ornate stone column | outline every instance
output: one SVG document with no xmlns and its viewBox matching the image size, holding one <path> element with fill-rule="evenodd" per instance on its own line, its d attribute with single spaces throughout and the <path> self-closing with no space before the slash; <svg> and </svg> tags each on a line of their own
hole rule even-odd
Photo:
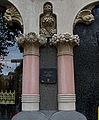
<svg viewBox="0 0 99 120">
<path fill-rule="evenodd" d="M 30 111 L 34 110 L 35 111 L 39 110 L 39 49 L 40 45 L 44 45 L 46 42 L 46 38 L 42 35 L 38 36 L 34 33 L 30 32 L 32 33 L 28 33 L 27 35 L 21 34 L 18 36 L 17 41 L 18 45 L 23 47 L 24 48 L 24 52 L 23 56 L 24 54 L 23 63 L 23 73 L 22 90 L 22 110 L 25 111 Z"/>
<path fill-rule="evenodd" d="M 75 45 L 79 45 L 79 40 L 80 42 L 78 35 L 74 35 L 67 33 L 58 35 L 54 34 L 54 35 L 50 41 L 50 45 L 51 44 L 57 47 L 58 53 L 58 110 L 75 110 L 75 93 L 74 76 L 73 59 L 73 48 Z"/>
</svg>

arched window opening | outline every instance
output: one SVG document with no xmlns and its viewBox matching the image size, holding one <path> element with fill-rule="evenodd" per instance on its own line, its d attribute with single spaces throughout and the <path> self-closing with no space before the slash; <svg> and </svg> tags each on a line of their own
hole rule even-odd
<svg viewBox="0 0 99 120">
<path fill-rule="evenodd" d="M 13 26 L 9 26 L 5 21 L 3 17 L 6 9 L 1 7 L 0 8 L 0 120 L 4 120 L 4 119 L 8 120 L 12 120 L 11 119 L 14 115 L 20 111 L 21 111 L 21 91 L 22 73 L 22 61 L 23 57 L 22 54 L 19 49 L 17 45 L 16 40 L 17 35 L 23 32 L 19 25 L 16 23 L 13 24 Z"/>
<path fill-rule="evenodd" d="M 97 114 L 99 102 L 99 87 L 98 76 L 99 72 L 98 61 L 98 55 L 99 51 L 98 42 L 97 42 L 99 38 L 99 5 L 98 5 L 94 8 L 92 9 L 92 13 L 91 13 L 94 17 L 94 22 L 93 20 L 91 24 L 87 24 L 87 25 L 83 22 L 78 23 L 74 28 L 74 34 L 78 34 L 80 38 L 80 46 L 74 48 L 74 60 L 75 76 L 76 94 L 76 109 L 77 111 L 82 113 L 86 116 L 88 120 L 97 120 L 98 114 Z"/>
</svg>

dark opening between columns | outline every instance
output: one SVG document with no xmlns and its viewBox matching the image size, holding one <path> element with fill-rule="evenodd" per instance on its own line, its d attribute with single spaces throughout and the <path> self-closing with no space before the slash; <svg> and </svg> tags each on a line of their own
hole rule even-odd
<svg viewBox="0 0 99 120">
<path fill-rule="evenodd" d="M 40 72 L 41 74 L 41 70 L 44 69 L 48 71 L 50 70 L 52 73 L 52 74 L 53 78 L 52 76 L 51 81 L 42 83 L 41 79 L 42 73 L 40 76 L 40 110 L 57 110 L 57 51 L 55 47 L 54 46 L 50 46 L 48 42 L 47 45 L 44 47 L 41 46 L 40 49 Z M 56 73 L 53 74 L 53 72 L 54 72 Z M 48 40 L 49 42 L 49 37 Z M 56 80 L 53 80 L 54 79 Z"/>
</svg>

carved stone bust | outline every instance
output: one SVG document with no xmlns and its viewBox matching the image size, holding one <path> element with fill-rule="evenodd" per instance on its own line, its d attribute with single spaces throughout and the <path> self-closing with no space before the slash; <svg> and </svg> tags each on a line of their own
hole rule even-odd
<svg viewBox="0 0 99 120">
<path fill-rule="evenodd" d="M 46 37 L 50 37 L 57 33 L 56 24 L 56 16 L 57 15 L 53 14 L 53 7 L 51 3 L 49 2 L 48 2 L 44 4 L 43 9 L 43 14 L 40 15 L 40 34 L 44 34 Z"/>
</svg>

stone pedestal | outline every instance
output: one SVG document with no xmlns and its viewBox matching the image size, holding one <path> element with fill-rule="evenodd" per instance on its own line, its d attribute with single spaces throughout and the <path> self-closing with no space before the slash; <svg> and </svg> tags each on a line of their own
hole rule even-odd
<svg viewBox="0 0 99 120">
<path fill-rule="evenodd" d="M 32 33 L 30 33 L 26 35 L 21 34 L 18 36 L 17 41 L 18 45 L 23 47 L 24 48 L 24 52 L 23 56 L 24 54 L 23 63 L 23 73 L 22 90 L 22 111 L 33 111 L 31 110 L 38 111 L 39 109 L 39 49 L 40 45 L 44 45 L 46 42 L 46 38 L 42 35 L 39 36 L 39 37 L 34 33 L 30 32 Z"/>
<path fill-rule="evenodd" d="M 11 120 L 48 120 L 46 116 L 47 115 L 45 115 L 42 113 L 38 111 L 28 111 L 30 112 L 23 111 L 25 112 L 21 112 L 14 116 Z"/>
<path fill-rule="evenodd" d="M 85 116 L 82 114 L 78 112 L 74 111 L 59 111 L 61 112 L 57 112 L 51 116 L 50 120 L 62 120 L 60 119 L 65 120 L 87 120 Z"/>
<path fill-rule="evenodd" d="M 11 119 L 14 120 L 50 120 L 48 119 L 53 120 L 62 120 L 60 119 L 65 120 L 87 120 L 85 116 L 82 114 L 78 112 L 74 111 L 62 111 L 58 112 L 52 111 L 47 111 L 43 112 L 45 111 L 42 111 L 38 112 L 40 111 L 34 112 L 36 111 L 32 111 L 30 112 L 21 112 L 16 115 Z"/>
<path fill-rule="evenodd" d="M 50 44 L 52 44 L 56 46 L 58 51 L 58 110 L 75 110 L 75 93 L 74 76 L 73 59 L 73 47 L 78 44 L 79 44 L 79 39 L 78 35 L 72 35 L 68 33 L 63 34 L 57 35 L 55 34 L 50 41 Z"/>
</svg>

